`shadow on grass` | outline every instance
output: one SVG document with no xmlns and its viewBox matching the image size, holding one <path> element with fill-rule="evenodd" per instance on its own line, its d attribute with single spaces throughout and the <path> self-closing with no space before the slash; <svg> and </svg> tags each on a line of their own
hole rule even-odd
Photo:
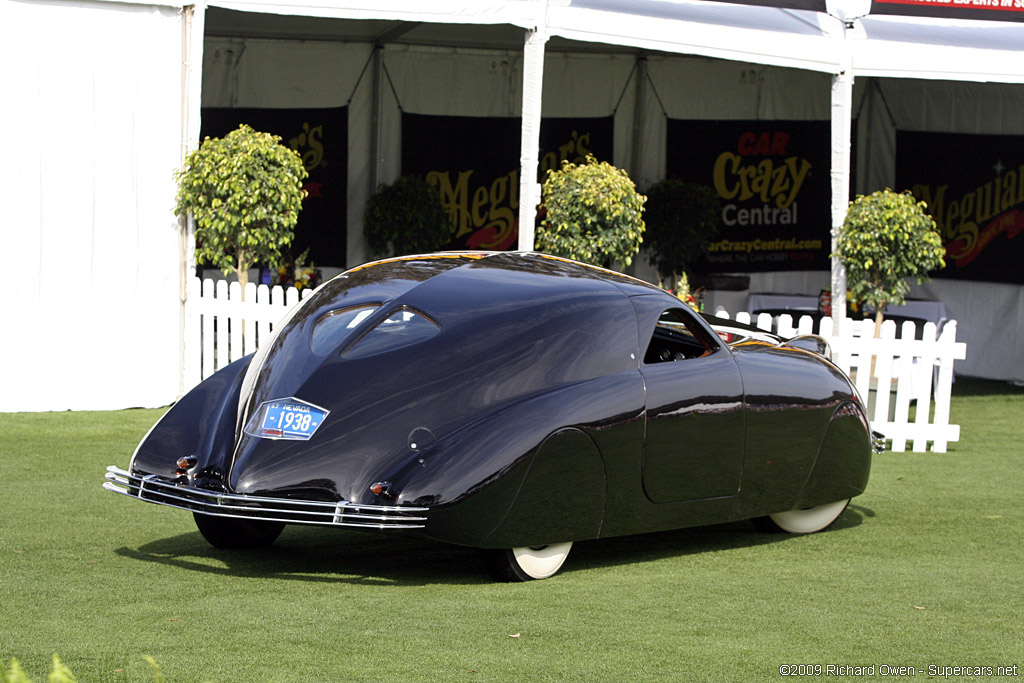
<svg viewBox="0 0 1024 683">
<path fill-rule="evenodd" d="M 208 545 L 197 531 L 150 542 L 136 549 L 123 547 L 115 552 L 122 557 L 217 575 L 365 585 L 483 584 L 491 582 L 475 549 L 418 539 L 307 527 L 292 526 L 287 528 L 273 547 L 254 551 L 218 550 Z M 673 557 L 723 552 L 779 542 L 791 538 L 791 534 L 758 532 L 748 520 L 731 523 L 581 542 L 576 543 L 562 573 L 652 561 Z M 865 507 L 851 504 L 827 533 L 839 533 L 860 525 L 866 517 L 873 517 L 876 513 Z"/>
<path fill-rule="evenodd" d="M 114 552 L 123 557 L 162 564 L 192 571 L 226 576 L 282 579 L 308 582 L 347 583 L 365 585 L 408 585 L 486 583 L 488 579 L 474 549 L 432 542 L 426 540 L 289 525 L 272 547 L 255 550 L 222 550 L 211 547 L 197 531 L 154 541 L 137 548 L 122 547 Z"/>
<path fill-rule="evenodd" d="M 952 397 L 985 396 L 1017 396 L 1024 395 L 1024 386 L 1015 385 L 1011 382 L 962 377 L 957 377 L 952 388 Z"/>
<path fill-rule="evenodd" d="M 793 534 L 764 532 L 758 531 L 748 519 L 730 523 L 582 542 L 575 545 L 563 572 L 650 561 L 674 557 L 724 552 L 749 548 L 786 541 L 793 538 Z M 851 504 L 835 523 L 824 533 L 835 534 L 859 526 L 866 517 L 874 517 L 876 513 L 868 508 Z"/>
</svg>

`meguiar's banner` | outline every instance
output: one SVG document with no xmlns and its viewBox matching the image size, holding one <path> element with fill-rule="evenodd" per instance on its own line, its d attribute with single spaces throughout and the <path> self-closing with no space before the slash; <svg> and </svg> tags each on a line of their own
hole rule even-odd
<svg viewBox="0 0 1024 683">
<path fill-rule="evenodd" d="M 437 187 L 452 223 L 452 240 L 448 249 L 473 249 L 504 250 L 516 248 L 518 239 L 519 186 L 521 118 L 509 118 L 436 116 L 402 113 L 402 174 L 424 177 Z M 548 169 L 558 169 L 564 159 L 577 164 L 591 154 L 601 161 L 611 161 L 613 150 L 613 117 L 595 118 L 544 118 L 541 125 L 540 174 L 537 182 L 542 182 Z"/>
<path fill-rule="evenodd" d="M 347 107 L 320 109 L 202 108 L 201 137 L 223 137 L 243 123 L 258 131 L 280 136 L 282 143 L 300 153 L 309 176 L 304 183 L 306 194 L 295 230 L 295 237 L 286 255 L 286 262 L 298 257 L 309 248 L 307 263 L 311 261 L 318 266 L 346 266 L 346 233 L 348 132 Z"/>
<path fill-rule="evenodd" d="M 710 244 L 706 262 L 697 269 L 707 272 L 743 272 L 829 269 L 830 239 L 830 123 L 826 121 L 796 121 L 690 120 L 668 119 L 666 176 L 712 187 L 721 199 L 722 209 L 719 233 Z"/>
<path fill-rule="evenodd" d="M 937 277 L 1024 284 L 1024 172 L 1024 136 L 979 135 L 897 131 L 896 190 L 911 190 L 918 199 L 926 203 L 941 232 L 947 251 L 945 269 L 931 275 Z"/>
</svg>

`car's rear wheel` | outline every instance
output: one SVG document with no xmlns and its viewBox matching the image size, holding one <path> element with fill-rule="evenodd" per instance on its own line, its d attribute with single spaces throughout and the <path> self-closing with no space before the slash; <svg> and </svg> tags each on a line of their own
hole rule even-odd
<svg viewBox="0 0 1024 683">
<path fill-rule="evenodd" d="M 196 524 L 202 536 L 213 546 L 220 549 L 252 549 L 270 546 L 284 529 L 285 523 L 248 519 L 228 518 L 197 513 L 193 513 Z"/>
<path fill-rule="evenodd" d="M 496 580 L 513 582 L 547 578 L 557 573 L 562 566 L 572 547 L 572 542 L 506 549 L 490 549 L 481 551 L 485 566 Z"/>
<path fill-rule="evenodd" d="M 773 514 L 753 520 L 756 526 L 763 531 L 782 532 L 797 534 L 808 534 L 823 530 L 831 525 L 839 517 L 849 504 L 850 499 L 846 499 L 809 508 L 792 510 Z"/>
</svg>

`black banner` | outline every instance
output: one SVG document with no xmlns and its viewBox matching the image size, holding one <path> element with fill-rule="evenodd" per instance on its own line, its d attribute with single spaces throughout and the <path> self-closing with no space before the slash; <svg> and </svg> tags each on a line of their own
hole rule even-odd
<svg viewBox="0 0 1024 683">
<path fill-rule="evenodd" d="M 942 234 L 947 251 L 946 268 L 931 275 L 935 277 L 1024 284 L 1024 207 L 1024 136 L 978 135 L 897 131 L 896 190 L 910 189 L 918 199 L 926 203 Z"/>
<path fill-rule="evenodd" d="M 304 186 L 307 193 L 295 230 L 295 237 L 284 260 L 291 261 L 309 248 L 308 261 L 320 266 L 344 267 L 346 263 L 348 134 L 347 107 L 322 109 L 202 108 L 201 140 L 207 137 L 222 137 L 244 123 L 256 130 L 280 136 L 283 144 L 299 152 L 309 175 Z"/>
<path fill-rule="evenodd" d="M 731 4 L 756 5 L 759 6 L 780 9 L 794 9 L 799 10 L 814 11 L 823 13 L 827 13 L 827 5 L 826 0 L 715 0 L 718 2 L 723 2 Z"/>
<path fill-rule="evenodd" d="M 745 272 L 829 269 L 831 211 L 830 206 L 830 121 L 707 121 L 668 119 L 666 176 L 714 187 L 723 204 L 719 234 L 710 245 L 706 262 L 696 270 L 705 272 Z"/>
<path fill-rule="evenodd" d="M 424 177 L 438 188 L 452 222 L 452 241 L 448 249 L 466 249 L 507 250 L 517 248 L 518 228 L 521 119 L 472 117 L 436 116 L 404 113 L 402 117 L 402 174 Z M 613 153 L 613 117 L 595 118 L 544 118 L 541 127 L 540 175 L 537 181 L 542 182 L 548 169 L 558 169 L 563 159 L 577 164 L 590 154 L 603 161 L 610 161 Z"/>
</svg>

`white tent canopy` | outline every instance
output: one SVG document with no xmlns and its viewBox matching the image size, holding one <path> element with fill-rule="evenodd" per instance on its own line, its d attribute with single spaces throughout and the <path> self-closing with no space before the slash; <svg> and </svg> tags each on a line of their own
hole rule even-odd
<svg viewBox="0 0 1024 683">
<path fill-rule="evenodd" d="M 646 62 L 650 79 L 664 87 L 656 106 L 649 93 L 626 99 L 616 119 L 615 162 L 652 182 L 664 172 L 663 117 L 833 118 L 834 217 L 845 210 L 852 107 L 863 107 L 860 125 L 883 121 L 882 133 L 858 140 L 867 157 L 880 158 L 891 149 L 892 116 L 923 117 L 931 129 L 962 130 L 955 117 L 944 117 L 942 96 L 903 97 L 921 79 L 977 82 L 970 92 L 988 97 L 987 83 L 1024 83 L 1024 23 L 866 15 L 863 2 L 829 2 L 831 13 L 697 0 L 453 0 L 276 1 L 219 0 L 190 9 L 179 2 L 109 2 L 105 0 L 9 0 L 0 4 L 0 52 L 5 64 L 0 85 L 18 104 L 1 115 L 15 147 L 2 173 L 5 213 L 3 228 L 8 261 L 15 265 L 2 313 L 11 327 L 0 348 L 0 411 L 101 408 L 167 404 L 179 393 L 181 281 L 190 259 L 173 212 L 173 173 L 188 147 L 198 142 L 199 106 L 286 106 L 275 97 L 306 98 L 294 106 L 337 106 L 353 93 L 362 66 L 384 44 L 399 93 L 431 112 L 524 117 L 523 178 L 529 178 L 541 110 L 550 115 L 607 115 L 641 51 L 654 51 Z M 362 259 L 360 208 L 376 182 L 398 174 L 397 111 L 380 92 L 358 87 L 350 115 L 350 145 L 371 145 L 349 159 L 349 260 Z M 513 94 L 499 80 L 465 76 L 484 95 L 467 102 L 429 92 L 416 69 L 458 70 L 458 63 L 493 59 L 505 54 L 520 82 Z M 721 74 L 734 68 L 716 59 L 762 66 L 756 110 L 738 98 L 699 102 L 668 87 L 681 72 L 715 90 Z M 283 54 L 318 50 L 338 65 L 333 77 L 297 90 L 269 92 L 261 81 Z M 1022 133 L 1015 114 L 1022 104 L 1019 91 L 999 90 L 995 108 L 1006 113 L 997 125 L 973 114 L 965 132 Z M 223 64 L 205 50 L 249 41 L 242 64 Z M 1024 319 L 1021 287 L 999 288 L 1012 321 Z M 886 77 L 878 88 L 850 90 L 857 77 Z M 1019 351 L 999 348 L 1004 354 L 1003 367 L 1024 367 Z M 944 297 L 955 287 L 977 300 L 978 283 L 948 283 Z M 885 163 L 867 168 L 869 183 L 886 183 Z M 632 140 L 639 125 L 649 137 L 642 154 Z M 524 187 L 523 197 L 537 197 L 536 187 Z M 592 75 L 576 84 L 579 71 Z"/>
</svg>

